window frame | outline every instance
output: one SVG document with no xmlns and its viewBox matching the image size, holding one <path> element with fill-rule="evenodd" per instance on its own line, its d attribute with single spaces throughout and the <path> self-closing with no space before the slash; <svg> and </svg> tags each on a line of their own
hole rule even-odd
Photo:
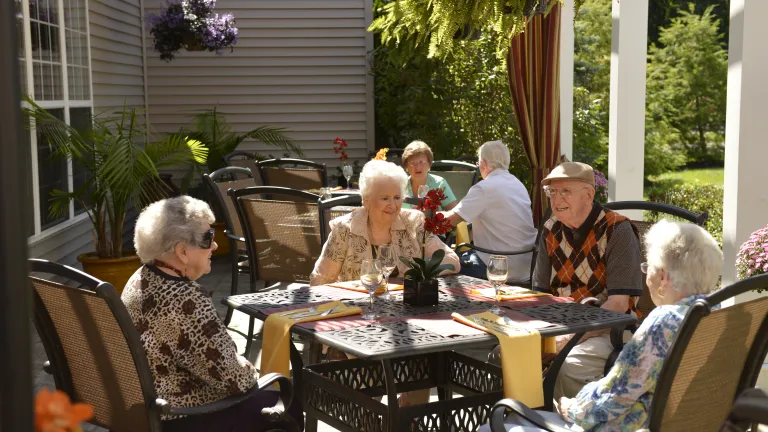
<svg viewBox="0 0 768 432">
<path fill-rule="evenodd" d="M 90 19 L 89 0 L 84 0 L 83 8 L 85 27 L 84 31 L 77 29 L 69 29 L 85 34 L 88 57 L 87 66 L 87 73 L 89 93 L 89 100 L 69 100 L 69 80 L 68 55 L 65 19 L 65 2 L 70 0 L 55 0 L 56 4 L 61 70 L 62 100 L 35 100 L 35 90 L 29 0 L 21 0 L 24 44 L 24 67 L 26 88 L 22 88 L 22 92 L 27 95 L 41 107 L 45 109 L 63 109 L 65 122 L 70 125 L 70 108 L 90 108 L 91 115 L 95 115 L 94 105 L 91 40 L 90 35 Z M 87 212 L 75 214 L 74 202 L 70 201 L 67 219 L 42 231 L 42 223 L 41 212 L 48 209 L 41 209 L 40 196 L 40 183 L 37 147 L 38 142 L 36 131 L 32 128 L 29 132 L 32 191 L 34 218 L 34 228 L 33 235 L 27 239 L 30 243 L 34 243 L 64 230 L 88 218 Z M 68 159 L 66 173 L 68 190 L 73 191 L 74 177 L 72 161 Z M 27 106 L 26 102 L 22 102 L 22 106 Z"/>
</svg>

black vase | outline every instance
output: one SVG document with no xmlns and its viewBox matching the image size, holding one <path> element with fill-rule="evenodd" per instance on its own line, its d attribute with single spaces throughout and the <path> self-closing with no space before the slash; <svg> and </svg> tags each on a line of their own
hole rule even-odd
<svg viewBox="0 0 768 432">
<path fill-rule="evenodd" d="M 404 280 L 403 302 L 413 306 L 434 306 L 438 304 L 438 281 L 435 279 L 431 279 L 424 281 L 416 282 L 409 279 Z"/>
</svg>

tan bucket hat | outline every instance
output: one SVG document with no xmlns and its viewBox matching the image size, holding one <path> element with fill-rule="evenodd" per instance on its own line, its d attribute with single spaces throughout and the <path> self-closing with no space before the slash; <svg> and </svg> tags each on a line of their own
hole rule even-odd
<svg viewBox="0 0 768 432">
<path fill-rule="evenodd" d="M 564 162 L 553 169 L 546 178 L 541 181 L 542 185 L 549 185 L 552 179 L 566 179 L 582 181 L 594 187 L 595 181 L 593 168 L 589 165 L 578 162 Z"/>
</svg>

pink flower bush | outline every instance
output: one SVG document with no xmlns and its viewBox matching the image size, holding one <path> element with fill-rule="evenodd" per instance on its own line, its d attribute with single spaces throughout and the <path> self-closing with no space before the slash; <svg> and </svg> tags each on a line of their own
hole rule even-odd
<svg viewBox="0 0 768 432">
<path fill-rule="evenodd" d="M 593 170 L 595 179 L 595 199 L 600 202 L 607 202 L 608 198 L 608 182 L 606 177 L 601 171 L 597 170 Z"/>
<path fill-rule="evenodd" d="M 736 265 L 739 279 L 744 279 L 753 276 L 768 273 L 768 225 L 752 233 L 747 241 L 743 243 L 737 256 Z"/>
</svg>

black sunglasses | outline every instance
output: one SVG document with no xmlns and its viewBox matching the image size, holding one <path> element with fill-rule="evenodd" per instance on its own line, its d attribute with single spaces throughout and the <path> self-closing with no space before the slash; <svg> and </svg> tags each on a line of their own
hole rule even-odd
<svg viewBox="0 0 768 432">
<path fill-rule="evenodd" d="M 213 238 L 214 240 L 215 229 L 211 229 L 203 234 L 202 242 L 198 243 L 198 246 L 204 249 L 210 249 L 212 246 Z"/>
</svg>

